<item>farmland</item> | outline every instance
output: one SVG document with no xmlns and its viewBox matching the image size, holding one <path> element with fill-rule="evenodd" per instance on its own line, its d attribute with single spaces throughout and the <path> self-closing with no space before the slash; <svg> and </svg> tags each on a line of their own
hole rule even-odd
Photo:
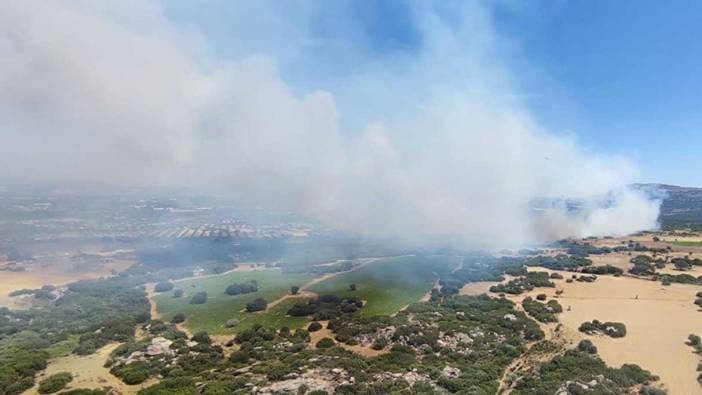
<svg viewBox="0 0 702 395">
<path fill-rule="evenodd" d="M 268 311 L 259 313 L 248 313 L 244 312 L 246 304 L 257 298 L 263 298 L 270 302 L 288 293 L 293 285 L 303 285 L 312 279 L 312 275 L 304 274 L 283 274 L 278 268 L 260 271 L 236 271 L 221 275 L 202 278 L 193 278 L 175 282 L 175 288 L 184 290 L 183 297 L 175 298 L 171 292 L 160 294 L 155 297 L 158 313 L 163 319 L 168 320 L 177 313 L 184 313 L 187 319 L 186 325 L 192 332 L 205 331 L 211 334 L 229 334 L 248 327 L 256 323 L 278 326 L 283 325 L 300 326 L 304 319 L 285 317 L 285 313 L 293 301 L 287 300 Z M 241 283 L 251 281 L 257 281 L 259 288 L 257 292 L 233 296 L 225 294 L 224 290 L 233 283 Z M 207 302 L 203 304 L 190 304 L 191 297 L 198 292 L 207 292 L 208 296 Z M 225 328 L 225 322 L 230 319 L 237 319 L 241 323 L 235 328 Z"/>
<path fill-rule="evenodd" d="M 435 257 L 406 256 L 383 259 L 362 267 L 357 270 L 337 276 L 314 285 L 309 290 L 318 294 L 331 294 L 343 297 L 349 297 L 354 296 L 366 301 L 366 305 L 360 311 L 360 315 L 369 316 L 394 314 L 408 304 L 417 302 L 431 289 L 438 277 L 453 270 L 460 262 L 459 258 L 441 256 Z M 350 284 L 356 284 L 356 291 L 350 290 Z"/>
</svg>

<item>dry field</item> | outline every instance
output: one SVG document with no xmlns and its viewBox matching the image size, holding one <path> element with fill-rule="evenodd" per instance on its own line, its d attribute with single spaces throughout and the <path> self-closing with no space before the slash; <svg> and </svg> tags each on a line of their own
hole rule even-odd
<svg viewBox="0 0 702 395">
<path fill-rule="evenodd" d="M 113 269 L 117 271 L 125 270 L 135 262 L 127 260 L 115 260 L 101 265 L 96 265 L 89 270 L 73 270 L 71 264 L 61 262 L 57 263 L 53 262 L 35 262 L 26 266 L 26 270 L 22 272 L 4 271 L 0 271 L 0 306 L 6 306 L 12 308 L 22 308 L 27 306 L 27 303 L 20 298 L 10 298 L 8 294 L 13 291 L 26 288 L 35 289 L 48 284 L 59 286 L 79 280 L 88 279 L 92 279 L 111 275 Z"/>
<path fill-rule="evenodd" d="M 669 286 L 663 286 L 658 282 L 628 277 L 600 276 L 595 283 L 578 282 L 568 283 L 563 280 L 555 280 L 556 289 L 538 288 L 526 294 L 509 297 L 517 303 L 525 297 L 545 293 L 551 298 L 555 296 L 556 290 L 564 290 L 558 299 L 565 311 L 558 317 L 563 326 L 564 335 L 574 346 L 581 339 L 588 338 L 597 346 L 599 354 L 607 364 L 618 367 L 625 363 L 635 363 L 661 377 L 661 381 L 669 390 L 669 394 L 702 394 L 702 387 L 696 380 L 698 363 L 702 361 L 685 342 L 690 333 L 702 334 L 702 314 L 693 303 L 696 294 L 701 288 L 693 285 L 674 284 Z M 582 322 L 594 320 L 623 322 L 628 329 L 625 338 L 615 339 L 604 336 L 587 336 L 576 330 Z M 544 326 L 545 332 L 551 332 L 556 325 Z M 573 273 L 561 272 L 567 279 Z M 547 271 L 540 268 L 531 268 L 535 271 Z"/>
<path fill-rule="evenodd" d="M 48 366 L 37 378 L 37 383 L 35 387 L 25 392 L 26 395 L 33 395 L 37 394 L 38 383 L 45 378 L 51 375 L 62 372 L 71 372 L 74 376 L 73 381 L 66 387 L 72 389 L 82 388 L 97 389 L 108 387 L 114 388 L 116 394 L 136 394 L 139 389 L 146 387 L 155 383 L 153 380 L 149 380 L 142 384 L 130 386 L 123 383 L 116 377 L 112 375 L 104 365 L 110 354 L 119 344 L 113 343 L 104 347 L 94 354 L 87 356 L 81 356 L 71 355 L 54 359 L 50 361 Z"/>
<path fill-rule="evenodd" d="M 490 287 L 496 284 L 496 282 L 488 281 L 482 281 L 480 282 L 468 283 L 463 286 L 459 291 L 459 295 L 467 295 L 471 296 L 483 294 L 489 292 Z"/>
</svg>

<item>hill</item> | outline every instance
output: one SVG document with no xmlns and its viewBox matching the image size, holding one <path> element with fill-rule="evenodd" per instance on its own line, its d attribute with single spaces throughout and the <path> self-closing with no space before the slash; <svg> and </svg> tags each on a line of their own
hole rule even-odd
<svg viewBox="0 0 702 395">
<path fill-rule="evenodd" d="M 688 228 L 695 230 L 702 230 L 702 188 L 689 187 L 685 187 L 663 184 L 635 184 L 634 187 L 643 191 L 653 197 L 662 198 L 661 212 L 659 218 L 662 228 L 666 230 Z"/>
</svg>

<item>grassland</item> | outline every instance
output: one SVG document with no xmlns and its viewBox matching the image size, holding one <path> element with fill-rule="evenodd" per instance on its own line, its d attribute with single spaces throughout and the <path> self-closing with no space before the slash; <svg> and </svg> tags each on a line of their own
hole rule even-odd
<svg viewBox="0 0 702 395">
<path fill-rule="evenodd" d="M 211 334 L 220 335 L 230 334 L 246 328 L 256 323 L 278 327 L 285 325 L 293 327 L 301 326 L 305 322 L 304 318 L 285 317 L 285 313 L 295 300 L 286 300 L 268 311 L 256 313 L 244 313 L 246 303 L 260 297 L 271 302 L 288 293 L 293 285 L 301 286 L 310 281 L 313 276 L 306 274 L 284 274 L 278 269 L 271 269 L 262 271 L 237 271 L 218 276 L 188 279 L 176 282 L 175 287 L 184 291 L 184 295 L 180 298 L 174 298 L 171 292 L 158 295 L 154 298 L 157 304 L 158 312 L 164 320 L 168 320 L 177 313 L 184 313 L 187 320 L 185 324 L 191 332 L 206 331 Z M 259 291 L 243 295 L 231 296 L 224 293 L 226 287 L 231 284 L 244 282 L 253 280 L 258 281 Z M 207 292 L 209 297 L 207 303 L 198 305 L 190 304 L 191 295 L 201 291 Z M 241 323 L 234 328 L 225 328 L 225 322 L 230 319 L 238 319 Z"/>
<path fill-rule="evenodd" d="M 430 290 L 440 275 L 448 273 L 458 265 L 460 258 L 407 256 L 403 257 L 388 258 L 376 261 L 357 270 L 334 277 L 314 285 L 308 290 L 321 294 L 332 294 L 344 297 L 355 296 L 368 302 L 359 313 L 366 316 L 394 314 L 405 306 L 418 301 Z M 349 288 L 349 284 L 356 284 L 357 290 L 352 292 Z"/>
</svg>

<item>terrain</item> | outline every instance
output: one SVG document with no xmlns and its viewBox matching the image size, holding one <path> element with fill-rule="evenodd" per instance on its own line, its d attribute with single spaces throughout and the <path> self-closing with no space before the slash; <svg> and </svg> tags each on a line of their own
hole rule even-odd
<svg viewBox="0 0 702 395">
<path fill-rule="evenodd" d="M 688 217 L 698 211 L 695 192 L 683 191 L 662 213 L 663 230 L 620 237 L 570 239 L 528 249 L 481 252 L 446 249 L 412 249 L 344 236 L 328 230 L 280 218 L 257 223 L 234 220 L 216 224 L 209 209 L 183 215 L 179 209 L 160 218 L 158 228 L 130 235 L 103 234 L 78 235 L 92 229 L 88 221 L 68 240 L 62 220 L 35 218 L 25 231 L 34 235 L 30 239 L 5 238 L 1 267 L 3 293 L 0 320 L 0 395 L 35 393 L 56 381 L 65 386 L 55 392 L 98 394 L 359 393 L 579 394 L 583 393 L 702 394 L 697 368 L 702 361 L 702 347 L 695 337 L 702 335 L 702 234 L 692 226 L 683 229 L 666 223 L 683 211 Z M 141 209 L 131 220 L 151 224 L 152 211 Z M 583 323 L 604 322 L 603 329 L 583 329 Z M 609 336 L 620 324 L 625 333 Z M 72 373 L 66 385 L 57 378 Z M 114 225 L 120 232 L 132 226 Z"/>
</svg>

